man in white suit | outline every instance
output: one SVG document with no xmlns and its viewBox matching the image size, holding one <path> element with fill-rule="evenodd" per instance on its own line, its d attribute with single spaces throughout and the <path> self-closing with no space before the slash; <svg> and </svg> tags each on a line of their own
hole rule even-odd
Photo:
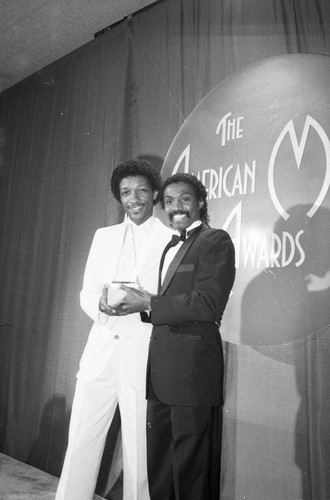
<svg viewBox="0 0 330 500">
<path fill-rule="evenodd" d="M 92 500 L 106 438 L 118 402 L 120 410 L 123 454 L 124 500 L 149 500 L 146 460 L 146 407 L 145 392 L 146 366 L 151 328 L 151 324 L 142 322 L 139 313 L 119 317 L 115 315 L 116 288 L 111 286 L 108 299 L 107 283 L 131 281 L 140 288 L 156 293 L 160 257 L 163 249 L 171 238 L 173 232 L 153 216 L 153 206 L 157 201 L 161 180 L 159 175 L 147 161 L 140 159 L 134 159 L 121 164 L 114 170 L 111 181 L 111 190 L 115 197 L 122 205 L 126 213 L 124 223 L 98 229 L 95 234 L 87 261 L 80 298 L 82 309 L 93 319 L 93 325 L 81 359 L 71 416 L 68 447 L 55 500 Z"/>
</svg>

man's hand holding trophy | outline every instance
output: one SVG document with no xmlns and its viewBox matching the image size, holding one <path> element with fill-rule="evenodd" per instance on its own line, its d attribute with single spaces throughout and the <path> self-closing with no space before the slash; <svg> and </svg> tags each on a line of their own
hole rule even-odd
<svg viewBox="0 0 330 500">
<path fill-rule="evenodd" d="M 100 299 L 100 310 L 104 313 L 110 316 L 121 316 L 138 312 L 150 309 L 150 302 L 152 294 L 144 290 L 135 282 L 118 282 L 116 281 L 104 286 L 102 295 Z"/>
</svg>

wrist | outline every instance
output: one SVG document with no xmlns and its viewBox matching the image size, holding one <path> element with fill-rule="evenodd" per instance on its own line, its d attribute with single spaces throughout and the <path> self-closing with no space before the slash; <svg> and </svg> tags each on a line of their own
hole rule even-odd
<svg viewBox="0 0 330 500">
<path fill-rule="evenodd" d="M 145 306 L 146 304 L 145 310 L 150 311 L 151 311 L 151 300 L 152 296 L 150 293 L 150 295 L 146 297 Z"/>
</svg>

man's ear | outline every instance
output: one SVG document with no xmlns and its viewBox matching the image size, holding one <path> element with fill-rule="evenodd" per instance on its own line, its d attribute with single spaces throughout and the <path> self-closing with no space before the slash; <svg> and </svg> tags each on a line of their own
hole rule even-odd
<svg viewBox="0 0 330 500">
<path fill-rule="evenodd" d="M 158 191 L 154 191 L 153 194 L 153 200 L 155 201 L 158 195 Z"/>
<path fill-rule="evenodd" d="M 204 201 L 202 200 L 201 199 L 198 203 L 199 209 L 201 210 L 204 205 Z"/>
</svg>

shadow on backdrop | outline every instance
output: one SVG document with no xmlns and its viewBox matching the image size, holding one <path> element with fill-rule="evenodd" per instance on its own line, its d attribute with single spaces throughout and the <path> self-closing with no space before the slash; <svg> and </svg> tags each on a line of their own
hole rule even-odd
<svg viewBox="0 0 330 500">
<path fill-rule="evenodd" d="M 326 500 L 330 498 L 330 477 L 328 473 L 330 465 L 330 309 L 330 210 L 320 207 L 313 217 L 309 218 L 306 214 L 311 207 L 307 204 L 290 208 L 288 221 L 279 220 L 274 227 L 274 232 L 283 242 L 286 237 L 285 260 L 286 266 L 267 268 L 249 283 L 244 293 L 242 304 L 242 343 L 252 346 L 260 353 L 275 360 L 293 366 L 296 380 L 296 386 L 299 399 L 299 408 L 296 416 L 295 437 L 295 461 L 301 472 L 302 484 L 302 500 Z"/>
<path fill-rule="evenodd" d="M 59 477 L 63 462 L 67 444 L 67 432 L 70 416 L 70 412 L 66 406 L 66 399 L 64 396 L 56 395 L 47 402 L 43 411 L 40 422 L 39 433 L 33 444 L 28 458 L 27 463 L 33 466 L 41 469 L 52 475 Z"/>
</svg>

